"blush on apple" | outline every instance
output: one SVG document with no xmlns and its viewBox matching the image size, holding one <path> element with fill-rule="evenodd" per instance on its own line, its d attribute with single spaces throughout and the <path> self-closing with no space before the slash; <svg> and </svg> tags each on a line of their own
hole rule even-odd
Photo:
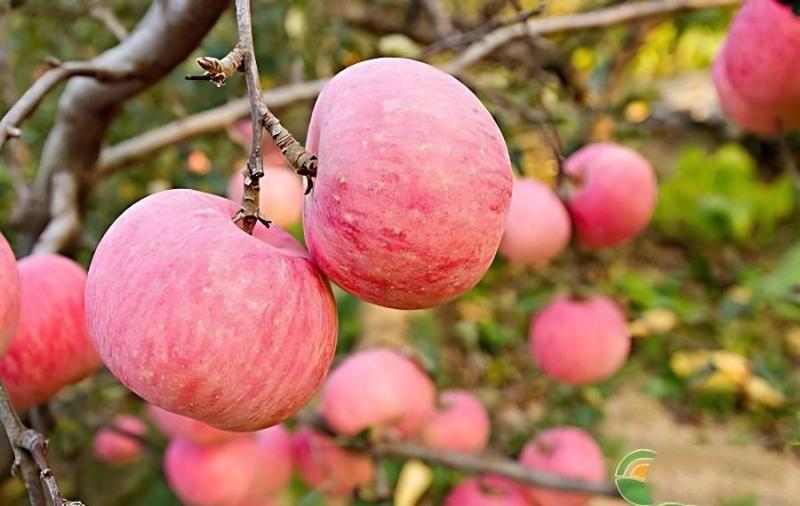
<svg viewBox="0 0 800 506">
<path fill-rule="evenodd" d="M 19 276 L 16 261 L 13 252 L 5 238 L 0 233 L 0 357 L 9 346 L 17 327 L 19 317 L 20 297 Z"/>
<path fill-rule="evenodd" d="M 138 459 L 142 451 L 142 444 L 134 436 L 144 436 L 147 432 L 147 426 L 139 419 L 129 415 L 121 415 L 114 419 L 112 425 L 128 434 L 123 434 L 111 427 L 106 427 L 97 432 L 93 441 L 94 452 L 98 459 L 113 465 L 122 465 L 130 463 Z"/>
<path fill-rule="evenodd" d="M 500 241 L 512 187 L 512 172 L 508 153 L 502 134 L 488 111 L 471 91 L 451 76 L 425 63 L 401 58 L 382 58 L 358 63 L 339 73 L 325 86 L 314 107 L 308 134 L 308 150 L 320 158 L 314 190 L 307 197 L 304 217 L 305 235 L 311 256 L 323 272 L 338 285 L 368 302 L 393 308 L 410 309 L 430 307 L 451 300 L 474 286 L 489 268 Z"/>
<path fill-rule="evenodd" d="M 337 321 L 335 304 L 329 286 L 300 245 L 280 228 L 257 226 L 251 237 L 230 220 L 240 206 L 226 199 L 190 190 L 170 190 L 151 195 L 133 205 L 119 217 L 102 238 L 91 265 L 86 298 L 89 327 L 93 341 L 105 364 L 120 381 L 148 402 L 175 413 L 197 419 L 223 430 L 252 431 L 275 425 L 307 404 L 331 365 L 336 343 Z"/>
<path fill-rule="evenodd" d="M 472 393 L 461 390 L 445 390 L 440 395 L 440 407 L 425 424 L 420 431 L 420 440 L 427 446 L 437 449 L 465 452 L 479 452 L 486 446 L 490 431 L 490 424 L 488 415 L 484 406 Z"/>
</svg>

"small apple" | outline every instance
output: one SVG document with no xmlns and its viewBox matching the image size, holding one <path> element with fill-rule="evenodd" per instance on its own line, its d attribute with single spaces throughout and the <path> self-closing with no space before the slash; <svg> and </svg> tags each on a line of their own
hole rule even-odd
<svg viewBox="0 0 800 506">
<path fill-rule="evenodd" d="M 5 238 L 0 233 L 0 357 L 10 345 L 11 340 L 15 333 L 19 317 L 20 296 L 19 277 L 16 261 L 13 252 Z"/>
<path fill-rule="evenodd" d="M 461 390 L 445 390 L 440 395 L 440 407 L 424 425 L 420 433 L 420 439 L 427 446 L 437 449 L 465 452 L 478 452 L 484 449 L 488 441 L 490 430 L 490 423 L 488 415 L 484 406 L 472 393 Z"/>
<path fill-rule="evenodd" d="M 147 432 L 147 426 L 139 419 L 129 415 L 120 415 L 114 419 L 113 426 L 130 435 L 123 434 L 111 427 L 104 428 L 97 432 L 93 441 L 93 449 L 97 458 L 112 465 L 124 465 L 137 460 L 141 456 L 142 444 L 134 436 L 144 436 Z"/>
<path fill-rule="evenodd" d="M 147 412 L 150 419 L 160 431 L 171 438 L 182 438 L 192 442 L 198 445 L 208 445 L 217 443 L 235 438 L 241 435 L 241 433 L 220 430 L 202 422 L 194 419 L 173 413 L 153 405 L 148 405 Z"/>
<path fill-rule="evenodd" d="M 467 479 L 463 481 L 452 490 L 444 502 L 444 506 L 532 506 L 519 486 L 510 480 L 496 476 L 486 476 Z"/>
<path fill-rule="evenodd" d="M 302 179 L 289 169 L 285 167 L 264 167 L 264 175 L 260 181 L 259 202 L 261 213 L 278 226 L 285 229 L 293 226 L 300 221 L 302 215 L 304 190 Z M 231 178 L 228 187 L 228 198 L 239 204 L 242 200 L 244 175 L 238 170 Z"/>
<path fill-rule="evenodd" d="M 294 459 L 301 477 L 305 483 L 326 495 L 342 497 L 350 495 L 357 488 L 367 485 L 372 481 L 374 472 L 374 465 L 368 456 L 341 448 L 330 438 L 322 433 L 306 427 L 302 427 L 296 431 L 293 439 Z"/>
</svg>

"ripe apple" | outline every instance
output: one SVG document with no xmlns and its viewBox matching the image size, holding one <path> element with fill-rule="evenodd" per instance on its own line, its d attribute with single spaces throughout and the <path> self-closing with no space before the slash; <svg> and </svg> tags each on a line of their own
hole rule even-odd
<svg viewBox="0 0 800 506">
<path fill-rule="evenodd" d="M 556 427 L 540 434 L 524 447 L 519 460 L 522 465 L 531 469 L 553 473 L 590 482 L 602 482 L 605 477 L 605 462 L 602 452 L 591 436 L 582 430 L 574 427 Z M 556 491 L 529 486 L 526 493 L 540 506 L 582 506 L 588 503 L 590 496 L 584 494 Z"/>
<path fill-rule="evenodd" d="M 596 248 L 616 245 L 634 236 L 646 226 L 652 215 L 656 204 L 658 192 L 656 176 L 648 161 L 631 149 L 614 143 L 594 143 L 579 149 L 565 161 L 564 169 L 573 186 L 567 197 L 567 202 L 580 242 L 586 246 Z"/>
<path fill-rule="evenodd" d="M 466 452 L 479 452 L 486 446 L 490 431 L 490 424 L 488 415 L 484 406 L 472 393 L 461 390 L 445 390 L 440 395 L 440 402 L 441 408 L 426 422 L 420 433 L 420 439 L 427 446 L 437 449 Z"/>
<path fill-rule="evenodd" d="M 20 286 L 20 317 L 16 332 L 7 351 L 0 361 L 0 377 L 5 383 L 10 399 L 17 410 L 21 411 L 47 400 L 65 386 L 80 381 L 100 367 L 100 362 L 88 336 L 84 303 L 84 295 L 86 287 L 86 274 L 82 267 L 67 258 L 57 255 L 41 255 L 23 258 L 18 263 Z"/>
<path fill-rule="evenodd" d="M 800 55 L 794 50 L 800 43 L 800 19 L 792 13 L 790 7 L 773 0 L 747 0 L 731 24 L 728 35 L 714 63 L 714 79 L 723 109 L 731 118 L 746 128 L 758 133 L 771 133 L 800 127 Z"/>
<path fill-rule="evenodd" d="M 293 439 L 294 459 L 301 477 L 307 485 L 314 488 L 327 495 L 340 497 L 350 495 L 355 489 L 369 484 L 373 480 L 374 466 L 369 456 L 346 450 L 340 447 L 330 438 L 322 433 L 306 427 L 302 427 L 296 431 Z"/>
<path fill-rule="evenodd" d="M 107 426 L 96 433 L 93 442 L 94 452 L 98 459 L 113 465 L 121 465 L 131 463 L 140 457 L 142 449 L 141 442 L 132 437 L 123 434 Z M 114 419 L 113 426 L 135 436 L 144 436 L 147 432 L 147 426 L 139 419 L 129 415 L 120 415 Z"/>
<path fill-rule="evenodd" d="M 511 202 L 506 220 L 505 230 L 500 245 L 500 252 L 512 262 L 539 266 L 547 263 L 565 248 L 570 238 L 570 217 L 563 203 L 548 186 L 534 179 L 518 179 L 514 184 Z"/>
<path fill-rule="evenodd" d="M 321 390 L 319 412 L 328 425 L 339 434 L 354 435 L 366 429 L 376 430 L 388 438 L 402 438 L 410 435 L 420 429 L 434 411 L 435 403 L 435 388 L 430 378 L 413 361 L 397 352 L 386 348 L 374 348 L 357 352 L 344 360 L 330 373 Z"/>
<path fill-rule="evenodd" d="M 253 435 L 257 452 L 257 459 L 253 464 L 257 470 L 256 479 L 249 496 L 255 499 L 268 497 L 279 492 L 288 485 L 292 475 L 293 467 L 293 444 L 291 435 L 281 424 L 257 432 Z"/>
<path fill-rule="evenodd" d="M 595 296 L 585 300 L 572 300 L 562 297 L 556 299 L 534 316 L 530 331 L 529 341 L 535 360 L 547 375 L 561 382 L 576 385 L 590 384 L 604 380 L 618 371 L 626 361 L 630 348 L 630 336 L 624 315 L 619 307 L 609 298 L 602 296 Z"/>
<path fill-rule="evenodd" d="M 337 324 L 335 304 L 329 285 L 308 258 L 306 251 L 289 235 L 277 227 L 257 226 L 251 237 L 230 220 L 239 206 L 227 199 L 190 190 L 170 190 L 148 196 L 132 206 L 119 217 L 102 238 L 91 265 L 86 300 L 89 327 L 93 341 L 105 364 L 120 381 L 147 401 L 172 412 L 194 418 L 224 430 L 252 431 L 275 425 L 307 404 L 327 372 L 335 351 Z"/>
<path fill-rule="evenodd" d="M 531 506 L 521 488 L 510 480 L 496 476 L 486 476 L 467 479 L 463 481 L 452 490 L 444 502 L 444 506 Z"/>
<path fill-rule="evenodd" d="M 180 438 L 171 440 L 164 455 L 164 471 L 169 487 L 183 502 L 196 506 L 216 506 L 234 504 L 250 500 L 256 480 L 261 478 L 259 470 L 256 465 L 258 453 L 255 443 L 251 435 L 243 435 L 235 439 L 208 446 L 200 446 Z"/>
<path fill-rule="evenodd" d="M 148 405 L 147 410 L 148 415 L 157 428 L 170 438 L 182 438 L 192 442 L 198 445 L 208 445 L 232 439 L 240 435 L 240 433 L 221 430 L 213 427 L 203 422 L 167 411 L 154 405 Z"/>
<path fill-rule="evenodd" d="M 13 252 L 5 238 L 0 233 L 0 355 L 2 355 L 9 346 L 17 327 L 19 316 L 20 297 L 19 276 L 16 261 Z"/>
<path fill-rule="evenodd" d="M 307 148 L 320 159 L 313 193 L 307 196 L 304 217 L 305 235 L 311 257 L 328 277 L 344 289 L 369 302 L 399 309 L 427 308 L 451 300 L 474 286 L 488 269 L 500 242 L 512 187 L 512 173 L 507 149 L 499 128 L 477 97 L 456 79 L 425 63 L 401 58 L 381 58 L 358 63 L 337 74 L 325 87 L 316 103 L 310 123 Z"/>
<path fill-rule="evenodd" d="M 260 181 L 260 188 L 259 203 L 261 212 L 272 222 L 282 228 L 288 228 L 299 222 L 302 214 L 304 189 L 302 179 L 289 169 L 285 167 L 264 167 L 264 175 Z M 228 187 L 228 198 L 237 203 L 241 202 L 243 191 L 243 175 L 241 171 L 237 171 L 231 178 Z"/>
</svg>

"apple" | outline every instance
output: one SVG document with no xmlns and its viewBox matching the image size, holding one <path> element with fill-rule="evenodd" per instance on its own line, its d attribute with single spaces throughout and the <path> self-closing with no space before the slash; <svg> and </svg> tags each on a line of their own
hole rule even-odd
<svg viewBox="0 0 800 506">
<path fill-rule="evenodd" d="M 565 426 L 550 429 L 540 434 L 524 447 L 519 459 L 522 465 L 533 470 L 543 471 L 590 482 L 602 482 L 605 478 L 605 462 L 601 450 L 589 434 L 578 428 Z M 557 491 L 529 486 L 526 493 L 540 506 L 582 506 L 588 503 L 590 496 L 580 493 Z"/>
<path fill-rule="evenodd" d="M 455 78 L 425 63 L 401 58 L 380 58 L 355 64 L 336 75 L 325 87 L 314 105 L 306 147 L 320 159 L 313 192 L 306 197 L 304 216 L 305 239 L 313 260 L 332 281 L 367 302 L 399 309 L 427 308 L 453 299 L 473 287 L 489 268 L 499 245 L 512 188 L 512 172 L 507 148 L 497 124 L 476 96 Z"/>
<path fill-rule="evenodd" d="M 196 506 L 222 506 L 250 500 L 256 480 L 262 478 L 255 464 L 258 460 L 258 451 L 251 435 L 243 435 L 232 440 L 208 446 L 200 446 L 181 438 L 171 440 L 164 455 L 164 471 L 169 487 L 183 502 Z"/>
<path fill-rule="evenodd" d="M 478 452 L 484 449 L 488 441 L 490 430 L 490 423 L 488 414 L 484 406 L 472 393 L 461 390 L 445 390 L 440 395 L 440 402 L 441 408 L 428 420 L 421 430 L 420 439 L 425 445 L 436 449 L 465 452 Z"/>
<path fill-rule="evenodd" d="M 14 254 L 5 238 L 0 233 L 0 355 L 2 355 L 8 347 L 15 333 L 19 317 L 20 296 L 19 277 L 17 266 Z"/>
<path fill-rule="evenodd" d="M 299 222 L 302 214 L 304 189 L 302 179 L 289 169 L 285 167 L 264 167 L 264 175 L 260 181 L 260 187 L 259 204 L 262 214 L 275 224 L 282 228 L 288 228 Z M 228 198 L 239 204 L 242 198 L 244 178 L 242 172 L 238 171 L 231 177 L 228 187 Z"/>
<path fill-rule="evenodd" d="M 451 490 L 444 503 L 445 506 L 531 506 L 521 488 L 510 480 L 496 476 L 486 476 L 467 479 L 463 481 Z"/>
<path fill-rule="evenodd" d="M 371 460 L 368 456 L 341 448 L 330 438 L 322 433 L 306 427 L 301 427 L 296 431 L 293 439 L 294 459 L 301 477 L 306 484 L 327 495 L 340 497 L 352 494 L 355 489 L 370 484 L 373 478 L 374 466 Z"/>
<path fill-rule="evenodd" d="M 319 413 L 331 429 L 340 434 L 355 435 L 366 429 L 377 431 L 383 436 L 390 438 L 404 438 L 419 430 L 435 410 L 435 386 L 426 373 L 410 359 L 388 348 L 373 348 L 356 352 L 345 359 L 330 373 L 321 390 L 319 408 Z"/>
<path fill-rule="evenodd" d="M 142 449 L 141 442 L 130 436 L 121 433 L 110 427 L 106 427 L 97 432 L 93 441 L 94 452 L 98 459 L 113 465 L 121 465 L 131 463 L 140 457 Z M 144 436 L 147 432 L 147 426 L 139 419 L 129 415 L 120 415 L 114 419 L 113 426 L 134 436 Z"/>
<path fill-rule="evenodd" d="M 573 300 L 563 297 L 557 298 L 535 315 L 530 330 L 529 343 L 535 360 L 547 375 L 561 382 L 574 385 L 592 384 L 606 379 L 618 371 L 626 361 L 630 350 L 630 335 L 624 314 L 612 300 L 603 296 L 594 296 L 585 300 Z"/>
<path fill-rule="evenodd" d="M 565 161 L 564 168 L 571 184 L 566 201 L 575 226 L 575 231 L 583 245 L 594 248 L 616 245 L 636 235 L 647 225 L 654 211 L 658 194 L 657 181 L 653 170 L 648 161 L 631 149 L 614 143 L 594 143 L 579 149 Z"/>
<path fill-rule="evenodd" d="M 500 245 L 500 252 L 512 262 L 537 266 L 544 265 L 561 252 L 568 244 L 570 237 L 570 217 L 563 203 L 548 186 L 534 179 L 518 179 L 514 184 L 511 202 L 506 220 L 505 230 Z"/>
<path fill-rule="evenodd" d="M 794 50 L 800 43 L 800 19 L 791 12 L 791 8 L 774 0 L 747 0 L 731 24 L 728 35 L 714 63 L 714 79 L 723 109 L 731 118 L 746 128 L 758 133 L 773 133 L 800 127 L 800 55 Z"/>
<path fill-rule="evenodd" d="M 80 381 L 98 369 L 100 362 L 88 336 L 84 303 L 84 295 L 86 287 L 86 271 L 74 261 L 58 255 L 40 255 L 24 258 L 18 262 L 20 289 L 20 310 L 19 323 L 10 345 L 0 361 L 0 377 L 4 382 L 13 405 L 17 410 L 22 411 L 46 401 L 65 386 Z"/>
<path fill-rule="evenodd" d="M 304 406 L 315 392 L 330 367 L 336 344 L 337 322 L 335 303 L 328 283 L 311 262 L 305 250 L 288 234 L 277 227 L 257 226 L 251 237 L 230 220 L 239 207 L 230 200 L 191 190 L 170 190 L 147 196 L 123 213 L 101 239 L 91 264 L 86 297 L 87 315 L 91 336 L 104 363 L 121 382 L 151 404 L 227 431 L 254 431 L 277 424 Z"/>
<path fill-rule="evenodd" d="M 257 432 L 253 435 L 257 451 L 257 458 L 253 464 L 257 470 L 257 475 L 254 485 L 251 489 L 250 496 L 256 499 L 268 497 L 281 491 L 289 484 L 293 470 L 293 442 L 290 434 L 281 424 Z"/>
<path fill-rule="evenodd" d="M 167 411 L 154 405 L 148 405 L 147 412 L 150 419 L 160 431 L 171 438 L 182 438 L 199 445 L 208 445 L 232 439 L 240 435 L 240 433 L 221 430 L 197 420 Z"/>
<path fill-rule="evenodd" d="M 270 135 L 264 132 L 261 145 L 264 166 L 279 167 L 288 167 L 288 162 Z M 253 133 L 251 119 L 247 118 L 236 121 L 229 130 L 232 138 L 236 142 L 249 153 L 252 146 Z"/>
</svg>

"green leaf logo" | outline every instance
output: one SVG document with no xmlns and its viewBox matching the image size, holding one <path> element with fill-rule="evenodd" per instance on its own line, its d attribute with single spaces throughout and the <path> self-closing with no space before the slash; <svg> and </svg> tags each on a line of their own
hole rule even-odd
<svg viewBox="0 0 800 506">
<path fill-rule="evenodd" d="M 638 449 L 627 454 L 619 463 L 615 471 L 614 480 L 621 497 L 634 506 L 653 506 L 653 501 L 647 486 L 647 477 L 650 467 L 658 452 L 648 449 Z M 680 503 L 670 502 L 659 505 L 662 506 L 685 506 Z"/>
</svg>

